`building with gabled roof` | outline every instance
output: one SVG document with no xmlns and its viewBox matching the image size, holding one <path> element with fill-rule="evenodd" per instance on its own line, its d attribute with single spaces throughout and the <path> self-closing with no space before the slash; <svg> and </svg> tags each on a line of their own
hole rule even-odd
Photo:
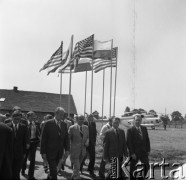
<svg viewBox="0 0 186 180">
<path fill-rule="evenodd" d="M 4 89 L 0 89 L 0 113 L 4 114 L 9 113 L 11 114 L 13 107 L 17 106 L 20 107 L 23 113 L 27 113 L 29 111 L 34 111 L 37 115 L 40 122 L 47 113 L 54 115 L 54 111 L 56 107 L 60 106 L 60 94 L 48 93 L 44 92 L 24 91 L 20 90 L 19 91 L 17 87 L 15 87 L 11 90 Z M 68 114 L 68 101 L 69 95 L 67 94 L 62 94 L 61 97 L 61 105 L 65 110 Z M 74 96 L 70 95 L 70 115 L 73 117 L 77 112 L 73 97 Z"/>
</svg>

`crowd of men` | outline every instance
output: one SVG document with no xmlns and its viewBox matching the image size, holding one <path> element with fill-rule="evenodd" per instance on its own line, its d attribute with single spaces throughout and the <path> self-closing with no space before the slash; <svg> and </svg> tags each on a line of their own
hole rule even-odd
<svg viewBox="0 0 186 180">
<path fill-rule="evenodd" d="M 46 115 L 41 123 L 38 122 L 36 114 L 32 111 L 28 112 L 25 116 L 22 112 L 20 108 L 14 108 L 12 114 L 1 122 L 0 123 L 0 142 L 1 146 L 0 151 L 0 178 L 7 179 L 20 179 L 20 172 L 24 177 L 28 159 L 30 161 L 28 169 L 28 179 L 33 180 L 35 179 L 34 175 L 37 146 L 40 146 L 40 151 L 43 161 L 44 172 L 48 174 L 47 179 L 55 179 L 65 170 L 64 166 L 69 155 L 73 172 L 70 179 L 81 179 L 81 175 L 86 158 L 89 158 L 88 170 L 89 174 L 93 179 L 97 178 L 94 171 L 95 161 L 95 151 L 97 135 L 96 122 L 93 114 L 91 114 L 86 117 L 82 115 L 77 115 L 74 121 L 68 120 L 65 110 L 61 107 L 57 107 L 54 112 L 54 116 L 50 115 L 51 114 Z M 126 136 L 123 129 L 119 128 L 120 118 L 116 117 L 110 117 L 107 123 L 102 128 L 100 132 L 100 137 L 102 144 L 103 152 L 100 164 L 99 173 L 99 178 L 104 179 L 110 179 L 114 178 L 123 179 L 127 179 L 126 174 L 123 172 L 122 165 L 126 158 L 130 160 L 130 180 L 140 179 L 144 179 L 149 169 L 149 161 L 150 143 L 147 129 L 141 125 L 141 115 L 137 113 L 134 117 L 133 127 L 127 129 Z M 105 165 L 112 162 L 113 158 L 117 159 L 117 177 L 115 172 L 113 175 L 113 169 L 110 170 L 105 178 Z M 143 170 L 138 173 L 137 168 L 137 164 L 140 160 Z"/>
</svg>

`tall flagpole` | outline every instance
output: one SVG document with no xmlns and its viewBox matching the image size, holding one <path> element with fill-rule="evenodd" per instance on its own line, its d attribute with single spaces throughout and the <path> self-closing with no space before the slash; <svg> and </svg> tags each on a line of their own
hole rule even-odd
<svg viewBox="0 0 186 180">
<path fill-rule="evenodd" d="M 60 108 L 62 105 L 62 72 L 60 75 Z M 61 53 L 62 51 L 61 56 L 61 62 L 62 60 L 63 54 L 63 50 L 62 47 L 63 49 L 62 43 L 64 42 L 61 42 Z"/>
<path fill-rule="evenodd" d="M 116 84 L 117 78 L 117 60 L 118 52 L 118 48 L 116 48 L 116 63 L 115 76 L 115 83 L 114 96 L 114 105 L 113 112 L 113 116 L 115 116 L 115 108 L 116 94 L 116 86 L 117 82 Z"/>
<path fill-rule="evenodd" d="M 132 66 L 133 65 L 132 69 L 133 73 L 132 71 L 133 75 L 133 80 L 132 91 L 133 95 L 132 93 L 133 97 L 133 109 L 135 109 L 135 87 L 136 71 L 136 56 L 135 52 L 136 54 L 135 49 L 136 51 L 135 42 L 135 37 L 136 21 L 136 13 L 135 0 L 133 0 L 134 5 L 133 3 L 134 8 L 133 9 L 133 62 Z"/>
<path fill-rule="evenodd" d="M 94 55 L 93 57 L 94 53 L 93 55 L 94 49 L 94 37 L 93 39 L 93 45 L 92 58 L 92 71 L 91 84 L 91 99 L 90 112 L 91 115 L 92 111 L 92 106 L 93 92 L 93 61 Z"/>
<path fill-rule="evenodd" d="M 104 88 L 105 74 L 105 68 L 103 71 L 103 86 L 102 99 L 102 127 L 103 125 L 103 119 L 104 105 Z"/>
<path fill-rule="evenodd" d="M 62 73 L 60 73 L 60 108 L 62 105 Z"/>
<path fill-rule="evenodd" d="M 86 70 L 85 79 L 85 96 L 84 109 L 84 115 L 85 117 L 86 109 L 86 99 L 87 85 L 87 72 Z"/>
<path fill-rule="evenodd" d="M 70 67 L 70 72 L 69 85 L 69 91 L 68 104 L 68 116 L 70 119 L 70 108 L 71 108 L 70 104 L 71 92 L 71 88 L 72 74 L 71 65 Z M 70 58 L 70 62 L 72 60 L 72 56 L 73 46 L 73 36 L 72 34 L 71 41 L 71 45 Z"/>
<path fill-rule="evenodd" d="M 110 81 L 110 104 L 109 113 L 109 117 L 111 117 L 111 110 L 112 96 L 112 52 L 113 44 L 113 40 L 112 38 L 111 47 L 111 68 Z"/>
</svg>

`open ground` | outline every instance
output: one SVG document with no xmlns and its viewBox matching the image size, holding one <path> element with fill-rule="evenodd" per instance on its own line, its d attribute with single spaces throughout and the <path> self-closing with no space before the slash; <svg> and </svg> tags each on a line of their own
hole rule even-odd
<svg viewBox="0 0 186 180">
<path fill-rule="evenodd" d="M 164 157 L 166 161 L 164 162 L 169 163 L 169 167 L 166 167 L 165 175 L 169 176 L 169 173 L 171 169 L 175 169 L 178 167 L 172 167 L 172 164 L 177 162 L 180 163 L 185 163 L 186 161 L 186 139 L 185 141 L 186 133 L 186 123 L 185 125 L 184 123 L 183 128 L 177 127 L 179 128 L 173 128 L 171 125 L 170 129 L 168 125 L 167 130 L 164 130 L 162 126 L 158 127 L 157 126 L 155 130 L 153 130 L 149 128 L 148 131 L 151 143 L 151 147 L 150 160 L 151 163 L 159 162 L 160 164 L 163 160 Z M 99 135 L 102 125 L 106 123 L 104 122 L 96 122 L 98 134 L 96 146 L 96 154 L 95 173 L 98 177 L 98 172 L 102 155 L 103 150 L 100 139 Z M 44 171 L 43 168 L 42 163 L 42 159 L 38 148 L 36 155 L 36 159 L 35 174 L 36 179 L 46 179 L 47 175 Z M 71 173 L 72 175 L 72 170 L 70 167 L 70 162 L 69 157 L 66 162 L 65 172 L 64 170 L 63 176 L 58 176 L 58 179 L 70 179 Z M 81 174 L 81 178 L 84 179 L 91 179 L 91 178 L 88 174 L 87 169 L 87 165 L 89 161 L 88 158 L 85 163 L 86 163 L 83 170 L 83 174 Z M 161 171 L 160 167 L 156 167 L 154 171 L 154 179 L 155 179 L 159 180 L 164 178 L 161 177 Z M 26 179 L 26 177 L 21 176 L 21 179 Z M 127 129 L 125 128 L 124 130 L 126 134 Z M 173 179 L 169 177 L 168 179 Z"/>
</svg>

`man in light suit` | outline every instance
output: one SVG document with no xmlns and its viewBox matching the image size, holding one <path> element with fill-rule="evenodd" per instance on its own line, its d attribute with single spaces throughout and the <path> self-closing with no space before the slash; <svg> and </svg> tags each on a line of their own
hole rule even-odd
<svg viewBox="0 0 186 180">
<path fill-rule="evenodd" d="M 86 147 L 88 147 L 89 143 L 89 131 L 87 126 L 85 125 L 83 125 L 85 117 L 81 115 L 77 117 L 77 124 L 75 124 L 69 127 L 69 135 L 71 144 L 70 151 L 70 156 L 71 162 L 72 162 L 74 167 L 73 168 L 73 173 L 71 177 L 71 179 L 80 179 L 80 175 L 79 173 L 80 169 L 80 165 L 82 162 L 82 161 L 86 154 Z"/>
<path fill-rule="evenodd" d="M 103 145 L 103 141 L 105 137 L 106 132 L 110 129 L 112 128 L 112 122 L 114 117 L 110 117 L 108 120 L 108 121 L 109 122 L 104 125 L 103 126 L 100 132 L 100 138 L 102 142 L 102 146 Z M 100 165 L 99 172 L 99 176 L 101 179 L 105 179 L 105 166 L 106 164 L 103 157 L 104 153 L 102 156 L 102 159 Z"/>
<path fill-rule="evenodd" d="M 118 163 L 117 172 L 119 173 L 116 178 L 123 179 L 125 178 L 122 172 L 122 168 L 121 168 L 123 160 L 123 157 L 128 157 L 127 148 L 125 137 L 125 131 L 119 128 L 120 118 L 114 117 L 112 123 L 112 128 L 107 131 L 105 135 L 104 142 L 104 158 L 105 162 L 111 162 L 113 158 L 116 159 L 117 159 Z M 108 179 L 113 178 L 112 175 L 112 173 L 110 173 L 107 178 Z M 116 173 L 115 171 L 114 173 Z"/>
<path fill-rule="evenodd" d="M 136 114 L 135 116 L 134 114 L 134 122 L 133 120 L 134 125 L 135 126 L 133 126 L 127 130 L 127 143 L 129 151 L 129 154 L 131 158 L 130 165 L 130 178 L 131 180 L 135 180 L 136 178 L 136 174 L 134 173 L 137 168 L 136 165 L 137 164 L 139 160 L 144 164 L 144 173 L 142 178 L 141 176 L 141 179 L 145 179 L 145 177 L 149 169 L 149 161 L 148 157 L 150 150 L 150 142 L 147 129 L 146 127 L 142 126 L 141 125 L 142 118 L 140 114 Z"/>
<path fill-rule="evenodd" d="M 62 107 L 57 107 L 55 111 L 55 115 L 54 119 L 49 120 L 45 123 L 44 124 L 41 135 L 41 139 L 40 152 L 42 156 L 43 159 L 48 162 L 49 166 L 50 172 L 48 176 L 49 179 L 57 179 L 57 166 L 60 159 L 62 158 L 64 149 L 67 157 L 69 153 L 69 148 L 70 146 L 69 141 L 69 137 L 66 123 L 62 121 L 64 117 L 65 111 Z"/>
</svg>

